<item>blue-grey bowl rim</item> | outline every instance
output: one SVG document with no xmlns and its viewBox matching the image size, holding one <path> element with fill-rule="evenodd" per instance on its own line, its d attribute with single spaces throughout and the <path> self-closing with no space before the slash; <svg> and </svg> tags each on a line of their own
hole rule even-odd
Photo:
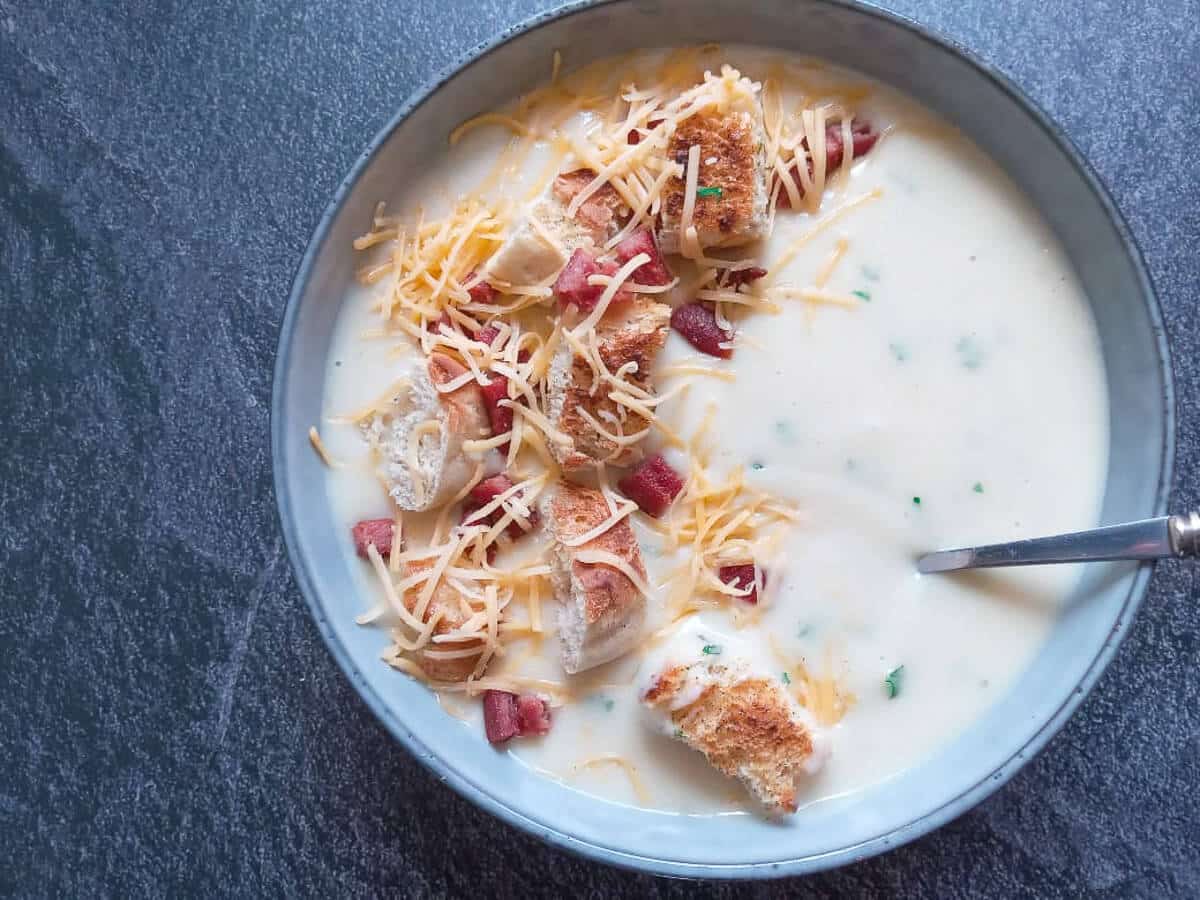
<svg viewBox="0 0 1200 900">
<path fill-rule="evenodd" d="M 528 32 L 598 6 L 620 3 L 627 0 L 577 0 L 528 18 L 462 54 L 409 96 L 352 166 L 323 212 L 295 273 L 281 325 L 273 376 L 270 418 L 273 480 L 280 525 L 297 583 L 327 647 L 373 713 L 408 751 L 461 796 L 487 812 L 552 845 L 611 865 L 673 877 L 762 878 L 809 874 L 864 859 L 913 841 L 959 816 L 999 789 L 1061 729 L 1110 663 L 1147 591 L 1154 564 L 1144 565 L 1138 571 L 1115 626 L 1076 689 L 1023 747 L 999 768 L 939 808 L 890 833 L 827 854 L 775 862 L 738 865 L 710 865 L 686 863 L 624 853 L 586 842 L 542 825 L 480 791 L 427 750 L 419 738 L 386 712 L 386 702 L 365 683 L 351 658 L 326 621 L 292 526 L 283 468 L 282 385 L 297 309 L 314 261 L 323 248 L 334 216 L 376 153 L 403 121 L 462 69 Z M 1165 438 L 1154 515 L 1166 514 L 1173 479 L 1177 416 L 1173 372 L 1161 307 L 1138 244 L 1104 184 L 1071 140 L 1033 100 L 1004 74 L 956 42 L 911 19 L 860 0 L 808 0 L 817 4 L 848 8 L 912 32 L 921 39 L 964 59 L 1024 110 L 1070 159 L 1106 212 L 1136 270 L 1153 328 L 1164 389 L 1163 401 Z"/>
</svg>

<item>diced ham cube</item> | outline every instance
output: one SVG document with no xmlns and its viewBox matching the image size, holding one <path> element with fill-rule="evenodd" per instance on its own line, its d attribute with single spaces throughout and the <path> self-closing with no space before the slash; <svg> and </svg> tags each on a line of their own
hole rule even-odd
<svg viewBox="0 0 1200 900">
<path fill-rule="evenodd" d="M 503 434 L 511 430 L 514 416 L 512 408 L 500 405 L 500 401 L 508 398 L 508 378 L 493 372 L 488 372 L 489 383 L 480 387 L 486 409 L 488 413 L 493 437 Z"/>
<path fill-rule="evenodd" d="M 520 733 L 520 724 L 517 695 L 504 691 L 488 690 L 484 692 L 483 703 L 485 731 L 488 741 L 493 744 L 503 744 Z"/>
<path fill-rule="evenodd" d="M 478 342 L 491 346 L 500 334 L 500 329 L 494 325 L 490 324 L 481 327 L 475 332 L 474 339 Z"/>
<path fill-rule="evenodd" d="M 485 478 L 472 488 L 463 504 L 463 520 L 470 518 L 473 513 L 490 503 L 497 497 L 515 485 L 507 474 L 501 473 Z M 484 524 L 490 526 L 496 524 L 505 514 L 503 507 L 498 507 L 482 518 L 474 520 L 471 524 Z M 521 537 L 525 532 L 520 523 L 514 520 L 506 527 L 505 532 L 509 537 L 515 539 Z M 533 507 L 528 518 L 531 527 L 536 527 L 540 519 L 537 509 Z"/>
<path fill-rule="evenodd" d="M 495 303 L 498 297 L 499 293 L 490 283 L 485 280 L 481 280 L 467 290 L 473 302 L 484 304 L 491 304 Z M 476 277 L 477 273 L 472 271 L 466 280 Z"/>
<path fill-rule="evenodd" d="M 618 487 L 624 494 L 635 502 L 642 511 L 655 518 L 660 517 L 683 488 L 684 482 L 682 478 L 665 460 L 660 453 L 643 460 L 633 472 L 618 482 Z"/>
<path fill-rule="evenodd" d="M 368 547 L 373 544 L 380 556 L 385 560 L 389 558 L 394 538 L 394 521 L 389 518 L 378 518 L 380 519 L 362 520 L 352 527 L 352 536 L 357 554 L 364 559 L 369 559 Z"/>
<path fill-rule="evenodd" d="M 596 305 L 605 288 L 599 285 L 592 285 L 587 282 L 590 275 L 614 275 L 618 268 L 616 264 L 609 262 L 599 262 L 587 251 L 581 248 L 576 249 L 554 283 L 553 289 L 562 307 L 574 305 L 582 312 L 590 312 Z M 613 299 L 614 304 L 630 299 L 631 293 L 622 288 Z"/>
<path fill-rule="evenodd" d="M 851 122 L 853 155 L 856 160 L 871 150 L 879 139 L 880 134 L 871 123 L 854 117 Z M 825 137 L 826 147 L 826 172 L 831 173 L 841 166 L 844 154 L 841 122 L 827 124 Z M 777 204 L 779 208 L 790 208 L 790 202 L 786 189 L 781 189 Z M 795 165 L 791 173 L 803 195 L 803 188 L 795 174 Z M 807 138 L 801 142 L 801 146 L 807 150 Z M 813 170 L 810 159 L 808 165 L 810 178 Z"/>
<path fill-rule="evenodd" d="M 703 353 L 721 358 L 731 358 L 732 350 L 721 345 L 732 340 L 733 335 L 718 325 L 713 308 L 708 304 L 694 301 L 675 308 L 670 317 L 670 326 L 683 336 L 686 340 Z"/>
<path fill-rule="evenodd" d="M 724 279 L 724 284 L 731 289 L 736 290 L 739 286 L 751 283 L 765 277 L 768 273 L 765 268 L 757 267 L 749 267 L 747 268 L 732 270 L 727 270 Z"/>
<path fill-rule="evenodd" d="M 751 588 L 750 593 L 740 599 L 749 604 L 757 604 L 758 600 L 756 581 L 756 567 L 754 563 L 723 566 L 718 569 L 718 576 L 723 583 L 741 589 Z M 767 581 L 767 573 L 763 571 L 761 577 L 762 584 L 765 589 Z"/>
<path fill-rule="evenodd" d="M 488 741 L 495 745 L 502 744 L 514 737 L 546 734 L 550 731 L 551 723 L 549 707 L 542 698 L 529 694 L 517 695 L 507 691 L 489 690 L 484 692 L 483 702 L 485 730 Z"/>
<path fill-rule="evenodd" d="M 618 243 L 615 249 L 616 257 L 622 265 L 640 253 L 647 253 L 651 260 L 632 272 L 631 279 L 638 284 L 651 285 L 664 285 L 672 282 L 673 276 L 662 255 L 650 230 L 645 228 L 640 228 Z"/>
<path fill-rule="evenodd" d="M 525 694 L 517 696 L 518 727 L 520 735 L 542 735 L 550 732 L 551 722 L 549 706 L 545 701 L 535 695 Z"/>
</svg>

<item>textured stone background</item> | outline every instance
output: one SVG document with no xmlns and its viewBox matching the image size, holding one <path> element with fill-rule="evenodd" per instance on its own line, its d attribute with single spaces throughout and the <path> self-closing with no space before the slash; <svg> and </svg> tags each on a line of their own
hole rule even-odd
<svg viewBox="0 0 1200 900">
<path fill-rule="evenodd" d="M 274 345 L 291 276 L 321 208 L 361 148 L 433 66 L 545 6 L 547 0 L 408 0 L 112 3 L 0 0 L 0 688 L 0 893 L 35 896 L 199 894 L 459 896 L 515 889 L 532 896 L 684 896 L 689 886 L 613 870 L 555 852 L 474 811 L 399 750 L 336 669 L 299 599 L 277 532 L 270 480 L 267 410 Z M 1044 753 L 984 805 L 910 847 L 847 870 L 788 884 L 712 887 L 714 895 L 1200 896 L 1200 611 L 1200 567 L 1162 565 L 1142 614 L 1098 688 Z M 1139 3 L 1056 0 L 889 0 L 888 5 L 947 33 L 1012 75 L 1066 128 L 1109 184 L 1143 248 L 1165 305 L 1180 386 L 1181 435 L 1175 509 L 1200 506 L 1200 155 L 1200 56 L 1198 0 Z"/>
</svg>

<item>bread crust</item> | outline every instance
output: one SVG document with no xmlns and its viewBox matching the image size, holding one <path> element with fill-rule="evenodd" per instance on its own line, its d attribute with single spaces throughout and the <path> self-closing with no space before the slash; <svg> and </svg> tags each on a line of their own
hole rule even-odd
<svg viewBox="0 0 1200 900">
<path fill-rule="evenodd" d="M 561 541 L 580 536 L 605 521 L 610 515 L 609 506 L 599 491 L 563 482 L 545 506 L 546 519 L 555 541 L 552 559 L 554 587 L 560 604 L 560 639 L 564 669 L 570 673 L 582 671 L 616 658 L 631 649 L 641 639 L 646 613 L 646 599 L 639 588 L 624 574 L 609 566 L 579 562 L 576 556 L 580 550 L 598 550 L 610 553 L 625 561 L 644 581 L 646 574 L 638 541 L 627 519 L 619 521 L 602 534 L 578 547 L 566 547 Z"/>
<path fill-rule="evenodd" d="M 608 397 L 611 387 L 601 383 L 593 393 L 593 371 L 565 340 L 560 346 L 552 365 L 549 380 L 549 415 L 554 426 L 572 439 L 571 445 L 553 443 L 552 450 L 560 466 L 568 473 L 594 467 L 602 461 L 618 466 L 628 466 L 642 456 L 637 445 L 622 447 L 597 432 L 579 411 L 584 410 L 610 431 L 615 430 L 601 412 L 617 415 L 619 405 Z M 645 390 L 652 390 L 652 370 L 655 360 L 665 343 L 670 319 L 670 307 L 638 295 L 618 310 L 606 315 L 596 327 L 599 354 L 609 371 L 614 372 L 631 361 L 637 364 L 637 371 L 627 379 Z M 651 427 L 650 422 L 631 412 L 625 424 L 625 434 L 635 434 Z"/>
<path fill-rule="evenodd" d="M 698 188 L 720 188 L 720 195 L 695 197 L 693 220 L 702 249 L 739 246 L 765 237 L 768 223 L 768 174 L 766 168 L 765 135 L 761 106 L 757 101 L 751 108 L 736 108 L 723 114 L 713 110 L 702 111 L 679 122 L 668 145 L 668 157 L 686 167 L 690 148 L 696 144 L 700 146 Z M 662 223 L 658 239 L 665 253 L 679 253 L 681 244 L 680 223 L 685 200 L 686 172 L 667 181 L 662 194 Z"/>
<path fill-rule="evenodd" d="M 796 704 L 776 680 L 722 667 L 711 667 L 711 679 L 695 700 L 677 709 L 672 708 L 687 688 L 691 666 L 677 665 L 659 674 L 641 698 L 647 706 L 668 709 L 676 738 L 704 754 L 712 766 L 724 774 L 738 779 L 768 808 L 789 813 L 797 811 L 796 782 L 806 771 L 815 750 L 812 731 L 797 713 Z"/>
</svg>

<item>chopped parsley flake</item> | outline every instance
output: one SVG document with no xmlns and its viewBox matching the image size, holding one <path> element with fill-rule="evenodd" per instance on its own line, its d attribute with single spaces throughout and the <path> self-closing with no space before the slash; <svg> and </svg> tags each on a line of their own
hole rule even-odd
<svg viewBox="0 0 1200 900">
<path fill-rule="evenodd" d="M 722 648 L 720 645 L 712 644 L 706 644 L 702 649 L 702 653 L 706 655 L 720 655 L 722 652 Z"/>
<path fill-rule="evenodd" d="M 982 365 L 985 355 L 975 339 L 969 336 L 965 336 L 956 343 L 955 347 L 963 367 L 969 370 L 976 370 Z"/>
<path fill-rule="evenodd" d="M 973 487 L 973 492 L 980 494 L 984 493 L 984 488 L 981 482 L 976 482 Z"/>
<path fill-rule="evenodd" d="M 697 197 L 721 197 L 723 193 L 722 187 L 717 186 L 707 186 L 698 188 L 696 192 Z"/>
<path fill-rule="evenodd" d="M 782 680 L 785 685 L 791 685 L 791 678 L 788 672 L 784 671 L 781 676 Z"/>
<path fill-rule="evenodd" d="M 682 728 L 676 727 L 674 730 L 674 737 L 677 739 L 684 739 L 684 733 Z"/>
<path fill-rule="evenodd" d="M 774 424 L 774 428 L 777 438 L 785 444 L 792 444 L 795 440 L 795 434 L 791 423 L 785 420 L 779 420 Z"/>
<path fill-rule="evenodd" d="M 920 506 L 922 501 L 920 496 L 912 496 L 912 503 L 917 506 Z"/>
<path fill-rule="evenodd" d="M 888 672 L 884 680 L 884 687 L 889 699 L 893 699 L 897 697 L 901 691 L 904 669 L 904 665 L 900 665 Z"/>
<path fill-rule="evenodd" d="M 756 471 L 760 471 L 764 469 L 765 465 L 761 462 L 757 461 L 751 462 L 751 468 Z"/>
<path fill-rule="evenodd" d="M 812 633 L 813 627 L 811 624 L 805 623 L 800 625 L 797 634 L 798 637 L 802 638 Z"/>
<path fill-rule="evenodd" d="M 889 344 L 889 348 L 892 354 L 897 361 L 902 362 L 909 360 L 909 352 L 903 345 L 897 342 L 893 342 Z"/>
<path fill-rule="evenodd" d="M 851 292 L 854 296 L 858 297 L 864 301 L 869 302 L 871 301 L 871 293 L 865 290 L 859 289 Z"/>
<path fill-rule="evenodd" d="M 867 265 L 863 265 L 861 268 L 862 275 L 869 281 L 875 282 L 880 279 L 880 271 L 875 267 Z"/>
</svg>

